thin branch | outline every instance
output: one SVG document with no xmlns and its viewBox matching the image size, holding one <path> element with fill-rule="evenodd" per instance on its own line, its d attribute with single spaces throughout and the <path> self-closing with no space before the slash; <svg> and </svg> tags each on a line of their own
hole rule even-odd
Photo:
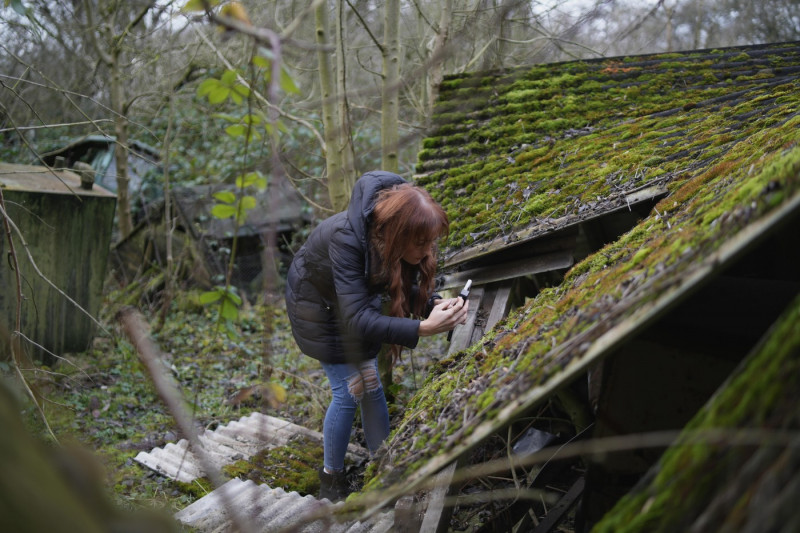
<svg viewBox="0 0 800 533">
<path fill-rule="evenodd" d="M 9 128 L 0 128 L 0 133 L 3 133 L 13 131 L 21 131 L 45 129 L 64 127 L 83 126 L 81 125 L 95 124 L 101 122 L 114 122 L 110 119 L 96 119 L 92 121 L 84 121 L 67 123 L 47 124 L 36 126 L 21 126 Z"/>
<path fill-rule="evenodd" d="M 186 403 L 173 377 L 165 372 L 160 350 L 147 333 L 147 325 L 139 312 L 131 307 L 125 307 L 117 314 L 117 318 L 148 372 L 159 396 L 166 406 L 184 437 L 189 441 L 191 451 L 198 459 L 205 473 L 211 481 L 215 488 L 219 488 L 227 481 L 216 467 L 200 441 L 198 434 L 193 422 L 194 418 L 187 408 Z M 246 532 L 253 532 L 251 525 L 241 514 L 238 508 L 232 504 L 231 498 L 226 490 L 217 492 L 237 531 Z"/>
<path fill-rule="evenodd" d="M 382 55 L 384 53 L 384 49 L 382 44 L 373 34 L 370 29 L 368 25 L 361 16 L 357 9 L 351 4 L 350 0 L 346 0 L 348 5 L 354 13 L 360 22 L 362 26 L 369 36 Z"/>
<path fill-rule="evenodd" d="M 498 40 L 515 44 L 529 44 L 540 41 L 557 42 L 572 45 L 583 49 L 600 57 L 604 57 L 603 53 L 577 42 L 564 39 L 552 36 L 543 36 L 541 37 L 537 37 L 527 40 L 517 40 L 505 38 L 498 38 Z"/>
</svg>

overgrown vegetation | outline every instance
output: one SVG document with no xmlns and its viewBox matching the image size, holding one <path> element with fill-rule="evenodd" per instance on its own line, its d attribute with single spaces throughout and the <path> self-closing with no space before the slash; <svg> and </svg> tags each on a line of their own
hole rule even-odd
<svg viewBox="0 0 800 533">
<path fill-rule="evenodd" d="M 59 441 L 95 451 L 107 475 L 106 484 L 116 503 L 127 508 L 156 507 L 176 511 L 213 489 L 206 478 L 187 484 L 172 481 L 134 462 L 136 454 L 180 440 L 176 425 L 158 397 L 151 380 L 131 345 L 123 338 L 114 317 L 119 301 L 129 297 L 123 291 L 109 293 L 101 320 L 113 336 L 97 336 L 91 350 L 80 354 L 68 354 L 52 367 L 26 372 L 28 379 L 45 400 L 45 415 Z M 163 353 L 164 370 L 176 378 L 200 428 L 213 429 L 257 410 L 319 431 L 329 397 L 327 381 L 317 362 L 298 352 L 282 308 L 276 309 L 274 334 L 270 340 L 263 337 L 263 306 L 243 308 L 238 319 L 236 339 L 220 329 L 216 309 L 199 305 L 199 293 L 189 291 L 178 294 L 161 329 L 151 334 Z M 307 444 L 269 450 L 225 469 L 225 475 L 258 480 L 283 489 L 315 494 L 318 482 L 316 470 L 323 460 L 321 447 Z M 395 370 L 397 403 L 392 408 L 393 417 L 401 414 L 431 358 L 439 358 L 444 346 L 440 339 L 431 339 L 412 353 L 405 352 L 403 364 Z M 48 439 L 37 410 L 27 407 L 23 414 L 32 433 Z M 273 399 L 259 393 L 259 384 L 276 383 L 288 393 L 284 402 L 270 403 Z M 271 366 L 264 368 L 261 353 L 265 343 L 272 344 Z M 159 320 L 156 313 L 148 314 L 154 328 Z"/>
</svg>

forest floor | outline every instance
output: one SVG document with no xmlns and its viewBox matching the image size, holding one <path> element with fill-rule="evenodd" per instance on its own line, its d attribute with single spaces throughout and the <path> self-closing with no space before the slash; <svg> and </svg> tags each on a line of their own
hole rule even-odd
<svg viewBox="0 0 800 533">
<path fill-rule="evenodd" d="M 137 454 L 181 439 L 176 424 L 161 401 L 144 366 L 113 316 L 119 306 L 111 296 L 101 316 L 105 331 L 98 334 L 90 351 L 66 355 L 50 367 L 41 367 L 28 373 L 28 381 L 44 399 L 44 414 L 53 433 L 61 444 L 74 444 L 92 452 L 102 465 L 110 500 L 126 509 L 161 509 L 171 514 L 207 493 L 208 485 L 176 483 L 134 462 Z M 264 339 L 264 308 L 250 305 L 242 310 L 231 337 L 221 325 L 216 310 L 196 304 L 198 294 L 182 293 L 172 304 L 161 326 L 158 312 L 144 313 L 151 326 L 150 335 L 161 351 L 165 370 L 177 380 L 199 428 L 211 429 L 256 411 L 283 418 L 319 432 L 330 395 L 323 371 L 316 361 L 301 354 L 295 345 L 284 310 L 276 310 L 272 339 Z M 404 351 L 403 361 L 395 370 L 393 391 L 397 400 L 389 409 L 394 420 L 402 414 L 402 405 L 424 381 L 425 369 L 430 361 L 442 357 L 446 348 L 444 335 L 423 340 L 414 352 Z M 22 414 L 29 429 L 46 440 L 53 441 L 37 411 L 29 401 Z M 266 382 L 286 393 L 284 402 L 259 394 Z"/>
</svg>

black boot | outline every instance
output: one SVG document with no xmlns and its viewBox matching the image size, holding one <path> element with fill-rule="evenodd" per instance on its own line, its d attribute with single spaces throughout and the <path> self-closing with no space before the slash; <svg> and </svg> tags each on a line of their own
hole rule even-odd
<svg viewBox="0 0 800 533">
<path fill-rule="evenodd" d="M 349 493 L 347 481 L 344 472 L 339 472 L 329 473 L 325 472 L 323 467 L 319 467 L 320 490 L 319 499 L 325 498 L 332 502 L 336 502 L 345 499 Z"/>
</svg>

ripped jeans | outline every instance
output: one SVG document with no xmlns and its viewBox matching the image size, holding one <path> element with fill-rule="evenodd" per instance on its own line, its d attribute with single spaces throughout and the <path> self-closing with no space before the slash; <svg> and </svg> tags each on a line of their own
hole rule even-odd
<svg viewBox="0 0 800 533">
<path fill-rule="evenodd" d="M 323 426 L 324 448 L 324 467 L 330 472 L 343 471 L 345 455 L 349 441 L 357 407 L 360 405 L 362 422 L 368 449 L 371 454 L 377 451 L 384 439 L 388 436 L 390 428 L 387 404 L 378 372 L 377 359 L 372 359 L 358 364 L 336 364 L 322 363 L 322 367 L 327 374 L 332 390 L 332 401 L 327 410 Z"/>
</svg>

